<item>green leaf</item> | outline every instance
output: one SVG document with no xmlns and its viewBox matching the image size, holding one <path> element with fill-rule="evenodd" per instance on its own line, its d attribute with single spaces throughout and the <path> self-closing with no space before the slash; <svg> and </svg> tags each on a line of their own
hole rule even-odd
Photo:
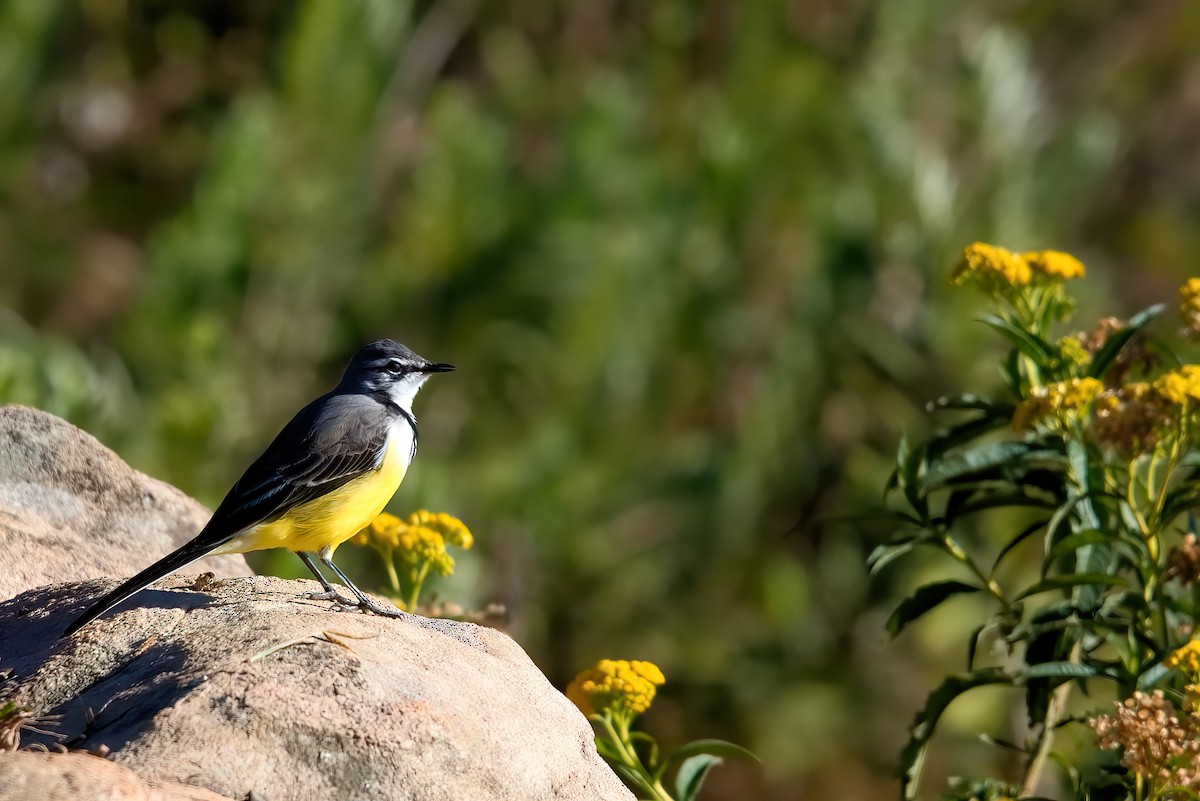
<svg viewBox="0 0 1200 801">
<path fill-rule="evenodd" d="M 640 773 L 631 769 L 619 761 L 609 760 L 610 767 L 614 770 L 626 785 L 632 787 L 636 788 L 645 786 L 645 780 Z"/>
<path fill-rule="evenodd" d="M 1044 497 L 1037 497 L 1026 492 L 1014 492 L 1010 493 L 995 493 L 978 498 L 964 505 L 959 511 L 960 515 L 972 514 L 994 508 L 1004 508 L 1019 507 L 1049 510 L 1056 508 L 1056 502 Z M 1042 521 L 1043 526 L 1046 521 Z"/>
<path fill-rule="evenodd" d="M 1089 371 L 1090 377 L 1101 378 L 1131 339 L 1151 321 L 1165 310 L 1166 304 L 1156 304 L 1131 317 L 1123 328 L 1110 333 L 1104 344 L 1094 355 Z"/>
<path fill-rule="evenodd" d="M 1091 500 L 1091 480 L 1089 456 L 1086 444 L 1076 439 L 1069 439 L 1067 443 L 1067 455 L 1075 480 L 1079 483 L 1078 494 L 1082 497 L 1077 506 L 1080 529 L 1103 529 Z M 1112 550 L 1105 544 L 1083 545 L 1076 550 L 1075 572 L 1079 574 L 1092 574 L 1107 570 Z M 1099 605 L 1100 593 L 1093 584 L 1077 584 L 1072 599 L 1080 608 L 1094 609 Z"/>
<path fill-rule="evenodd" d="M 1069 524 L 1071 514 L 1077 505 L 1081 503 L 1085 495 L 1073 495 L 1068 500 L 1057 508 L 1049 520 L 1046 526 L 1045 551 L 1049 553 L 1053 550 L 1059 530 Z M 1043 561 L 1042 571 L 1043 575 L 1049 572 L 1052 564 L 1048 558 Z"/>
<path fill-rule="evenodd" d="M 1075 573 L 1046 578 L 1028 588 L 1018 596 L 1018 601 L 1043 592 L 1058 589 L 1102 586 L 1131 588 L 1129 582 L 1124 578 L 1104 573 Z"/>
<path fill-rule="evenodd" d="M 868 556 L 866 562 L 871 575 L 876 574 L 892 561 L 904 555 L 913 549 L 918 543 L 917 538 L 913 537 L 908 539 L 891 543 L 887 543 L 876 546 Z"/>
<path fill-rule="evenodd" d="M 973 629 L 968 642 L 967 665 L 968 670 L 974 670 L 974 663 L 980 642 L 984 634 L 992 627 L 992 623 L 985 623 Z"/>
<path fill-rule="evenodd" d="M 1011 463 L 1017 459 L 1028 454 L 1031 449 L 1027 443 L 1019 442 L 994 442 L 982 445 L 944 457 L 932 463 L 927 471 L 925 479 L 927 486 L 934 487 L 942 485 L 958 477 L 972 475 L 988 469 Z"/>
<path fill-rule="evenodd" d="M 923 446 L 911 447 L 906 438 L 902 438 L 898 449 L 897 458 L 896 485 L 902 492 L 913 510 L 923 522 L 928 520 L 928 504 L 922 489 L 920 478 L 920 472 L 925 460 L 925 450 Z"/>
<path fill-rule="evenodd" d="M 987 315 L 980 320 L 999 332 L 1011 341 L 1016 348 L 1031 359 L 1038 365 L 1043 367 L 1048 365 L 1057 355 L 1057 350 L 1042 338 L 994 315 Z"/>
<path fill-rule="evenodd" d="M 909 624 L 950 598 L 956 595 L 980 592 L 980 587 L 962 582 L 951 580 L 925 585 L 917 589 L 914 593 L 899 604 L 887 622 L 886 628 L 890 635 L 895 637 Z"/>
<path fill-rule="evenodd" d="M 928 456 L 931 461 L 938 459 L 949 450 L 976 439 L 1009 423 L 1013 414 L 1011 406 L 1005 414 L 996 413 L 974 418 L 939 433 L 929 440 L 927 447 Z"/>
<path fill-rule="evenodd" d="M 994 562 L 991 571 L 991 575 L 993 576 L 1004 558 L 1010 553 L 1022 542 L 1045 526 L 1048 521 L 1040 520 L 1031 524 L 1020 532 L 1003 547 Z"/>
<path fill-rule="evenodd" d="M 684 761 L 680 767 L 675 780 L 677 801 L 692 801 L 696 798 L 709 770 L 724 761 L 720 758 L 706 753 L 702 753 L 691 757 Z"/>
<path fill-rule="evenodd" d="M 743 747 L 734 743 L 719 739 L 699 739 L 686 744 L 670 755 L 668 762 L 687 758 L 699 754 L 707 754 L 717 756 L 739 758 L 748 758 L 757 762 L 760 761 L 754 753 Z"/>
<path fill-rule="evenodd" d="M 928 404 L 928 411 L 948 409 L 949 410 L 977 410 L 991 413 L 999 409 L 1007 411 L 1006 416 L 1010 417 L 1014 408 L 1013 404 L 999 403 L 990 397 L 977 395 L 972 393 L 964 393 L 953 396 L 941 396 Z"/>
<path fill-rule="evenodd" d="M 1021 372 L 1021 360 L 1019 351 L 1014 348 L 1009 351 L 1001 367 L 1002 376 L 1013 397 L 1018 400 L 1022 399 L 1026 394 Z"/>
<path fill-rule="evenodd" d="M 1059 541 L 1053 547 L 1045 560 L 1048 565 L 1063 556 L 1083 546 L 1098 543 L 1106 543 L 1111 541 L 1113 535 L 1094 529 L 1087 529 L 1070 534 Z"/>
<path fill-rule="evenodd" d="M 1137 679 L 1137 688 L 1144 691 L 1149 690 L 1157 686 L 1174 670 L 1161 663 L 1160 663 L 1142 672 L 1142 673 Z"/>
<path fill-rule="evenodd" d="M 1055 661 L 1036 664 L 1018 671 L 1018 678 L 1022 680 L 1056 678 L 1068 679 L 1087 678 L 1111 678 L 1112 674 L 1093 665 L 1064 661 Z"/>
<path fill-rule="evenodd" d="M 900 771 L 903 782 L 903 796 L 906 801 L 917 801 L 920 776 L 928 746 L 940 718 L 950 703 L 965 692 L 978 687 L 998 684 L 1013 685 L 1013 678 L 999 668 L 989 668 L 963 675 L 950 676 L 928 696 L 925 706 L 917 715 L 911 728 L 909 740 L 901 755 Z"/>
<path fill-rule="evenodd" d="M 1180 514 L 1200 505 L 1200 488 L 1194 483 L 1185 483 L 1173 489 L 1167 494 L 1162 515 L 1163 521 L 1167 522 L 1171 521 Z"/>
</svg>

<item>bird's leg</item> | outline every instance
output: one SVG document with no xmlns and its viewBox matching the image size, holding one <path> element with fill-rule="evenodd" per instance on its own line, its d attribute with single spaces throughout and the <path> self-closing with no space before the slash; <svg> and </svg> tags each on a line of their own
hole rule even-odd
<svg viewBox="0 0 1200 801">
<path fill-rule="evenodd" d="M 337 602 L 340 606 L 348 608 L 356 608 L 360 605 L 356 601 L 344 598 L 319 570 L 309 554 L 305 552 L 296 552 L 299 557 L 321 583 L 324 589 L 323 593 L 305 593 L 304 597 L 311 600 L 332 600 Z"/>
<path fill-rule="evenodd" d="M 332 560 L 329 550 L 324 549 L 317 554 L 322 562 L 334 572 L 342 583 L 353 593 L 358 600 L 357 604 L 353 604 L 366 611 L 385 617 L 400 618 L 404 616 L 404 612 L 384 607 L 361 591 Z"/>
</svg>

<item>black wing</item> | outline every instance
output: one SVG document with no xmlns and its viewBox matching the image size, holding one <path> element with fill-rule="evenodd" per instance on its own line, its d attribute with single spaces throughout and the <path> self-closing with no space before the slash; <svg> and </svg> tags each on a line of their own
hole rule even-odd
<svg viewBox="0 0 1200 801">
<path fill-rule="evenodd" d="M 249 527 L 278 518 L 297 505 L 324 495 L 378 467 L 384 455 L 391 416 L 386 406 L 367 396 L 328 394 L 310 404 L 295 416 L 231 489 L 198 536 L 102 597 L 69 626 L 62 636 L 69 635 L 151 583 L 224 544 Z"/>
<path fill-rule="evenodd" d="M 383 459 L 391 416 L 387 407 L 367 395 L 326 395 L 301 410 L 232 487 L 197 540 L 206 540 L 211 549 L 219 546 L 250 526 L 277 519 L 296 506 L 326 494 L 378 467 Z"/>
</svg>

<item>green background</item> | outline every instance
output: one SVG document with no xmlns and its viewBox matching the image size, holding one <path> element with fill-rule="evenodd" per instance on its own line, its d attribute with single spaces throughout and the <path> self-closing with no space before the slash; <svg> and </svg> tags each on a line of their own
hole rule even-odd
<svg viewBox="0 0 1200 801">
<path fill-rule="evenodd" d="M 460 371 L 433 379 L 417 401 L 422 451 L 390 510 L 425 507 L 461 516 L 478 540 L 437 595 L 474 607 L 504 602 L 511 632 L 558 687 L 600 657 L 654 660 L 669 680 L 643 725 L 669 746 L 703 735 L 733 739 L 760 754 L 764 765 L 730 764 L 713 773 L 704 799 L 880 799 L 897 793 L 891 774 L 909 720 L 940 675 L 963 666 L 971 606 L 943 609 L 890 644 L 881 625 L 893 603 L 934 567 L 918 560 L 868 583 L 863 559 L 889 528 L 844 518 L 876 511 L 899 435 L 927 431 L 923 403 L 944 390 L 996 388 L 998 343 L 974 320 L 981 306 L 944 280 L 961 246 L 975 240 L 1072 251 L 1089 266 L 1081 322 L 1169 299 L 1200 256 L 1200 6 L 1187 2 L 756 0 L 563 1 L 219 0 L 6 0 L 0 7 L 0 401 L 39 405 L 87 428 L 134 465 L 212 504 L 298 407 L 325 389 L 362 342 L 389 335 Z M 984 696 L 956 705 L 931 759 L 931 794 L 949 774 L 1012 769 L 1005 756 L 974 743 L 976 730 L 1012 737 L 1014 699 Z M 285 555 L 254 562 L 262 569 L 301 576 L 299 561 Z M 375 570 L 367 554 L 340 553 L 359 576 Z"/>
</svg>

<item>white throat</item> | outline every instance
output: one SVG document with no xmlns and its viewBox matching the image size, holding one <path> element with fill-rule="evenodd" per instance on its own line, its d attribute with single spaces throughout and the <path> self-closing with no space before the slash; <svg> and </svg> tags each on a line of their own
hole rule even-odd
<svg viewBox="0 0 1200 801">
<path fill-rule="evenodd" d="M 391 401 L 398 405 L 411 416 L 413 400 L 423 384 L 428 378 L 428 374 L 422 373 L 410 373 L 394 383 L 388 389 L 388 395 Z"/>
</svg>

